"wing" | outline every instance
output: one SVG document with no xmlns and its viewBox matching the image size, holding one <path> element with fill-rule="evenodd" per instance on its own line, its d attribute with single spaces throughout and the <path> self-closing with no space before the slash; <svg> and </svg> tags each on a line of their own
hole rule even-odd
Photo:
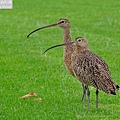
<svg viewBox="0 0 120 120">
<path fill-rule="evenodd" d="M 71 64 L 73 69 L 74 75 L 83 83 L 89 85 L 91 85 L 106 92 L 109 92 L 107 91 L 109 86 L 112 87 L 113 87 L 113 83 L 115 83 L 111 80 L 110 73 L 108 67 L 108 66 L 102 58 L 97 55 L 93 53 L 88 50 L 84 50 L 86 51 L 79 52 L 76 54 L 75 52 L 72 56 L 72 64 Z"/>
</svg>

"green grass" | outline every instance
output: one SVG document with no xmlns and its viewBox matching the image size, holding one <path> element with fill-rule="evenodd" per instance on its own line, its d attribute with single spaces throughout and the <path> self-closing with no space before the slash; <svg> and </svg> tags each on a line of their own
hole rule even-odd
<svg viewBox="0 0 120 120">
<path fill-rule="evenodd" d="M 108 63 L 111 73 L 113 80 L 120 85 L 120 16 L 120 4 L 119 0 L 86 0 L 82 1 L 78 0 L 63 0 L 59 1 L 53 0 L 52 1 L 46 0 L 47 1 L 39 0 L 17 0 L 13 0 L 13 10 L 0 10 L 0 105 L 0 119 L 3 120 L 82 120 L 94 120 L 116 120 L 120 119 L 120 92 L 118 91 L 116 96 L 108 95 L 100 91 L 99 98 L 99 108 L 100 109 L 96 110 L 95 105 L 95 89 L 92 87 L 90 87 L 91 93 L 91 109 L 87 111 L 87 102 L 81 102 L 82 93 L 82 89 L 81 85 L 78 80 L 72 77 L 67 71 L 64 65 L 63 58 L 63 49 L 62 47 L 54 49 L 50 51 L 45 55 L 43 54 L 44 50 L 51 46 L 62 42 L 62 32 L 61 28 L 57 27 L 44 30 L 34 33 L 28 40 L 26 37 L 28 33 L 37 28 L 46 25 L 57 22 L 61 18 L 68 18 L 71 22 L 71 31 L 73 40 L 78 36 L 82 36 L 88 39 L 89 43 L 89 48 L 94 52 L 99 55 Z M 20 95 L 21 96 L 26 94 L 30 92 L 35 92 L 38 96 L 34 98 L 39 97 L 43 98 L 41 103 L 36 101 L 32 98 L 28 99 L 20 99 Z"/>
</svg>

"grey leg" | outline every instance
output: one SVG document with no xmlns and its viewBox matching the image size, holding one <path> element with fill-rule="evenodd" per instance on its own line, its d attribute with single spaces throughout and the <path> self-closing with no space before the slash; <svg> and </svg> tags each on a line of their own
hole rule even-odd
<svg viewBox="0 0 120 120">
<path fill-rule="evenodd" d="M 98 108 L 98 93 L 99 93 L 98 89 L 96 89 L 96 108 Z"/>
<path fill-rule="evenodd" d="M 88 101 L 88 109 L 90 109 L 90 92 L 88 87 L 87 85 L 87 89 Z"/>
<path fill-rule="evenodd" d="M 83 84 L 82 83 L 83 91 L 82 100 L 83 102 L 86 101 L 86 94 L 87 86 Z"/>
</svg>

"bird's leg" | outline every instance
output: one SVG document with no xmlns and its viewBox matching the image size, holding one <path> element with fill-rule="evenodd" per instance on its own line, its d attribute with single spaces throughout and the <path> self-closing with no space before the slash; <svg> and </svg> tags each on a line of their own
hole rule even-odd
<svg viewBox="0 0 120 120">
<path fill-rule="evenodd" d="M 96 89 L 96 108 L 98 108 L 98 93 L 99 93 L 98 89 Z"/>
<path fill-rule="evenodd" d="M 82 83 L 83 91 L 82 101 L 86 101 L 86 94 L 87 86 L 83 84 Z"/>
<path fill-rule="evenodd" d="M 90 92 L 88 86 L 87 87 L 86 85 L 87 89 L 88 101 L 88 109 L 90 109 Z"/>
</svg>

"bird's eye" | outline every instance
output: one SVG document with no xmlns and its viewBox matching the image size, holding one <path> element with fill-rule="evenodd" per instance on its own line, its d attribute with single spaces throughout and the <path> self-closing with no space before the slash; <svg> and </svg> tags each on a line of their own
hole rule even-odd
<svg viewBox="0 0 120 120">
<path fill-rule="evenodd" d="M 65 23 L 65 21 L 61 21 L 61 23 Z"/>
<path fill-rule="evenodd" d="M 81 42 L 83 40 L 79 39 L 78 38 L 78 42 Z"/>
</svg>

